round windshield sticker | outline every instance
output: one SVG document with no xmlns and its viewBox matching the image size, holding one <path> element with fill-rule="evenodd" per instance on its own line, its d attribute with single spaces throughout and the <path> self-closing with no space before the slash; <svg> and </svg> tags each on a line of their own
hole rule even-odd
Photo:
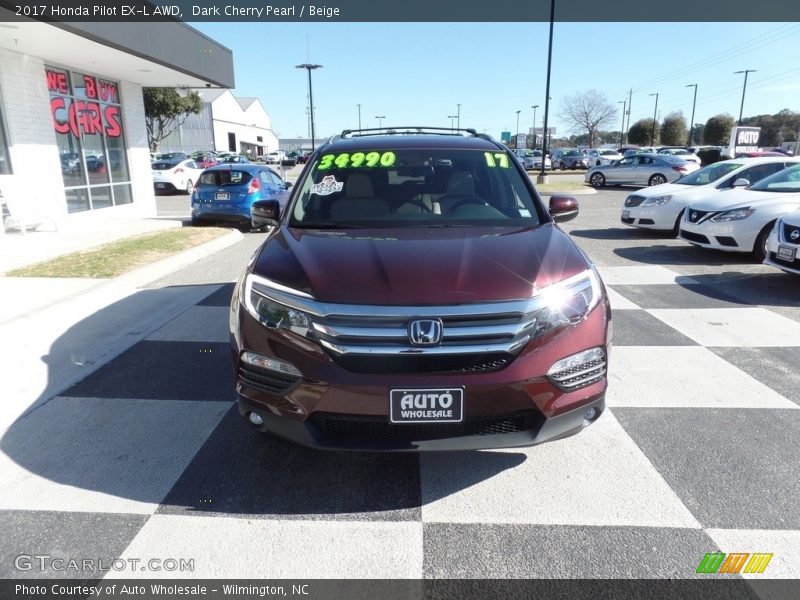
<svg viewBox="0 0 800 600">
<path fill-rule="evenodd" d="M 328 195 L 342 191 L 344 183 L 337 181 L 333 175 L 327 175 L 319 182 L 312 185 L 310 193 L 318 195 Z"/>
</svg>

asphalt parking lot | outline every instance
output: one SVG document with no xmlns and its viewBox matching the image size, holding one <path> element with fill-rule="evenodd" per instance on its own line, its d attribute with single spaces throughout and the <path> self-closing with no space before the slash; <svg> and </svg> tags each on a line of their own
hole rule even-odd
<svg viewBox="0 0 800 600">
<path fill-rule="evenodd" d="M 12 426 L 0 442 L 0 530 L 6 532 L 0 549 L 2 577 L 66 575 L 49 570 L 19 573 L 12 558 L 24 548 L 54 555 L 113 557 L 179 557 L 195 559 L 192 572 L 116 571 L 108 576 L 175 577 L 692 578 L 706 552 L 768 552 L 774 555 L 763 577 L 800 577 L 800 449 L 800 316 L 798 279 L 739 256 L 698 250 L 667 236 L 637 231 L 618 222 L 626 189 L 610 188 L 580 198 L 581 215 L 563 226 L 597 264 L 612 297 L 614 332 L 607 410 L 595 424 L 574 437 L 533 448 L 448 454 L 398 455 L 315 452 L 255 433 L 236 413 L 227 336 L 227 308 L 234 279 L 265 234 L 248 233 L 240 243 L 149 286 L 142 294 L 168 295 L 191 289 L 197 300 L 86 377 Z M 161 212 L 172 213 L 189 204 L 185 195 L 158 198 Z M 67 576 L 96 576 L 91 571 Z"/>
</svg>

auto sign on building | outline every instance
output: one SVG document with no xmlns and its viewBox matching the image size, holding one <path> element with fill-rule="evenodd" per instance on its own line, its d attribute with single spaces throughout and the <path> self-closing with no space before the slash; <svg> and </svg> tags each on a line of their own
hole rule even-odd
<svg viewBox="0 0 800 600">
<path fill-rule="evenodd" d="M 761 127 L 744 127 L 736 126 L 731 129 L 729 152 L 730 156 L 734 157 L 741 153 L 748 152 L 757 152 L 759 148 L 760 131 Z"/>
</svg>

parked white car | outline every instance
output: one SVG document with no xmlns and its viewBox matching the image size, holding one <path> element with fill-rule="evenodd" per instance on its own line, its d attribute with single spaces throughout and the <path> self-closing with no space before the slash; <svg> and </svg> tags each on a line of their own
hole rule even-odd
<svg viewBox="0 0 800 600">
<path fill-rule="evenodd" d="M 611 149 L 592 149 L 587 151 L 586 156 L 587 163 L 589 167 L 594 166 L 607 165 L 614 161 L 622 159 L 622 155 L 617 150 Z"/>
<path fill-rule="evenodd" d="M 745 187 L 782 170 L 787 167 L 800 163 L 800 158 L 747 158 L 723 161 L 712 164 L 686 175 L 672 183 L 640 189 L 626 197 L 622 210 L 621 221 L 630 226 L 648 229 L 667 231 L 671 230 L 677 236 L 682 215 L 686 206 L 720 192 L 727 192 L 737 187 Z"/>
<path fill-rule="evenodd" d="M 779 268 L 788 273 L 800 275 L 800 209 L 778 219 L 767 240 L 766 256 L 763 263 Z"/>
<path fill-rule="evenodd" d="M 700 165 L 702 160 L 694 153 L 686 149 L 682 148 L 664 148 L 658 151 L 659 154 L 669 154 Z"/>
<path fill-rule="evenodd" d="M 679 238 L 697 246 L 733 252 L 752 252 L 761 262 L 767 257 L 767 240 L 777 220 L 783 216 L 800 208 L 800 163 L 762 180 L 754 185 L 721 194 L 716 194 L 688 205 L 680 224 Z"/>
<path fill-rule="evenodd" d="M 275 151 L 269 153 L 266 157 L 266 164 L 281 164 L 285 157 L 285 153 L 282 151 Z"/>
<path fill-rule="evenodd" d="M 155 193 L 161 193 L 183 192 L 191 194 L 200 175 L 204 169 L 196 162 L 190 159 L 189 160 L 171 161 L 156 161 L 151 164 L 152 174 Z"/>
</svg>

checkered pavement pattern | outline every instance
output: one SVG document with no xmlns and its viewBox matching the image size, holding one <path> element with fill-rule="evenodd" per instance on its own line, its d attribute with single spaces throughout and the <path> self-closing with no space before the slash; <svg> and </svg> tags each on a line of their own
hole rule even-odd
<svg viewBox="0 0 800 600">
<path fill-rule="evenodd" d="M 0 577 L 95 577 L 97 572 L 17 572 L 12 557 L 23 552 L 65 557 L 126 558 L 194 558 L 194 572 L 111 571 L 107 577 L 380 578 L 689 578 L 707 552 L 770 552 L 775 555 L 762 577 L 800 578 L 800 323 L 775 311 L 751 305 L 709 285 L 658 265 L 601 268 L 613 305 L 613 334 L 606 413 L 578 436 L 531 448 L 463 453 L 373 454 L 311 451 L 258 433 L 237 415 L 227 336 L 227 311 L 232 285 L 224 286 L 78 383 L 18 420 L 0 439 Z"/>
</svg>

